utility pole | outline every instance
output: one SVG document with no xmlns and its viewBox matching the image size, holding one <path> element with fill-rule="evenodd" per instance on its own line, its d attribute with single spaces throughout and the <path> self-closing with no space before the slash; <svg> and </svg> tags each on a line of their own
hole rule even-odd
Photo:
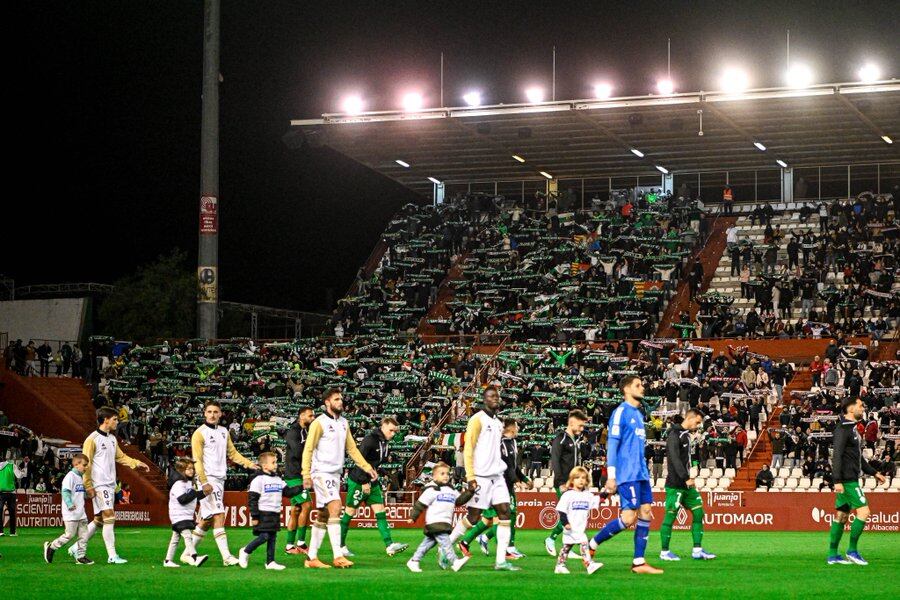
<svg viewBox="0 0 900 600">
<path fill-rule="evenodd" d="M 220 0 L 204 0 L 203 78 L 202 85 L 201 169 L 199 216 L 199 246 L 197 276 L 198 292 L 197 301 L 198 337 L 209 340 L 217 339 L 218 282 L 218 241 L 219 223 L 218 219 L 219 185 L 219 96 L 220 18 Z"/>
</svg>

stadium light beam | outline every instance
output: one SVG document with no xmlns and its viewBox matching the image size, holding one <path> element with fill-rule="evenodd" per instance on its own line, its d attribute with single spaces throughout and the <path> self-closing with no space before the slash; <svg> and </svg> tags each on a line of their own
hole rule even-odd
<svg viewBox="0 0 900 600">
<path fill-rule="evenodd" d="M 635 148 L 631 148 L 630 151 L 636 156 L 640 158 L 642 158 L 645 156 L 644 153 L 639 150 Z"/>
<path fill-rule="evenodd" d="M 524 163 L 525 161 L 526 160 L 522 157 L 514 154 L 512 157 L 515 160 L 521 163 Z"/>
<path fill-rule="evenodd" d="M 436 185 L 441 185 L 442 182 L 439 180 L 433 177 L 429 176 L 427 179 Z"/>
<path fill-rule="evenodd" d="M 776 163 L 782 168 L 787 168 L 788 166 L 786 162 L 780 159 L 776 159 Z"/>
<path fill-rule="evenodd" d="M 767 150 L 766 146 L 759 142 L 754 142 L 754 146 L 759 150 L 763 152 Z"/>
<path fill-rule="evenodd" d="M 668 174 L 669 173 L 668 169 L 658 165 L 656 165 L 655 168 L 659 171 L 664 174 Z"/>
<path fill-rule="evenodd" d="M 424 100 L 421 94 L 417 92 L 409 92 L 404 95 L 402 99 L 402 106 L 405 111 L 410 112 L 420 110 L 424 104 Z"/>
<path fill-rule="evenodd" d="M 525 90 L 525 95 L 529 103 L 540 103 L 544 101 L 544 90 L 539 87 L 531 87 Z"/>
<path fill-rule="evenodd" d="M 657 84 L 657 90 L 659 94 L 667 96 L 673 94 L 675 89 L 674 82 L 670 79 L 666 78 L 658 81 Z"/>
<path fill-rule="evenodd" d="M 861 82 L 866 83 L 872 83 L 881 79 L 881 72 L 879 67 L 872 63 L 867 63 L 861 67 L 858 73 L 858 76 Z"/>
<path fill-rule="evenodd" d="M 721 87 L 724 92 L 730 94 L 739 94 L 746 90 L 749 86 L 749 78 L 746 72 L 737 68 L 727 68 L 723 73 L 720 82 Z"/>
<path fill-rule="evenodd" d="M 553 176 L 547 172 L 545 171 L 540 171 L 540 174 L 546 178 L 552 180 L 553 178 Z"/>
<path fill-rule="evenodd" d="M 399 165 L 405 168 L 410 168 L 410 164 L 405 161 L 400 159 L 396 159 L 395 162 Z"/>
<path fill-rule="evenodd" d="M 342 108 L 345 113 L 349 115 L 360 115 L 364 110 L 364 103 L 361 97 L 357 95 L 352 95 L 345 98 L 342 103 Z"/>
<path fill-rule="evenodd" d="M 786 74 L 786 83 L 788 87 L 795 88 L 806 88 L 812 84 L 814 78 L 812 70 L 807 65 L 801 64 L 795 64 L 789 68 Z"/>
<path fill-rule="evenodd" d="M 594 94 L 595 98 L 602 99 L 606 99 L 611 97 L 613 88 L 611 84 L 606 82 L 597 83 L 594 87 Z"/>
<path fill-rule="evenodd" d="M 893 140 L 887 135 L 882 135 L 881 138 L 885 143 L 889 144 L 893 144 Z"/>
<path fill-rule="evenodd" d="M 482 101 L 481 92 L 472 90 L 463 95 L 463 99 L 468 106 L 475 107 L 482 105 Z"/>
</svg>

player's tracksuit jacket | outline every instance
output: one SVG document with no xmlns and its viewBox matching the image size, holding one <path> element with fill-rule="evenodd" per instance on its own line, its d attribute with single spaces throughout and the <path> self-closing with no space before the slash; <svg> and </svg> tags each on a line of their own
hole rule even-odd
<svg viewBox="0 0 900 600">
<path fill-rule="evenodd" d="M 411 517 L 412 521 L 416 521 L 422 512 L 426 511 L 424 533 L 429 538 L 439 534 L 449 534 L 453 528 L 453 515 L 455 507 L 463 505 L 469 501 L 476 491 L 468 488 L 461 493 L 448 484 L 442 484 L 432 481 L 423 488 L 422 493 L 413 506 Z"/>
<path fill-rule="evenodd" d="M 365 470 L 372 469 L 362 456 L 351 433 L 347 420 L 342 415 L 335 418 L 325 413 L 318 416 L 310 425 L 302 459 L 302 474 L 304 478 L 320 474 L 336 476 L 343 472 L 345 456 L 349 456 L 356 464 Z"/>
<path fill-rule="evenodd" d="M 295 421 L 287 431 L 284 436 L 285 442 L 285 479 L 296 479 L 302 477 L 302 457 L 305 443 L 307 438 L 308 430 Z"/>
<path fill-rule="evenodd" d="M 876 471 L 862 455 L 862 442 L 856 427 L 856 421 L 848 420 L 843 418 L 833 432 L 833 446 L 832 469 L 834 483 L 853 482 L 858 482 L 861 472 L 871 475 L 875 475 Z"/>
<path fill-rule="evenodd" d="M 502 422 L 494 415 L 489 413 L 485 410 L 481 410 L 469 419 L 465 435 L 464 458 L 465 473 L 467 481 L 473 481 L 476 477 L 489 478 L 504 474 L 506 465 L 501 456 Z"/>
<path fill-rule="evenodd" d="M 386 461 L 389 454 L 389 444 L 380 427 L 376 427 L 365 436 L 360 445 L 360 451 L 365 460 L 377 471 L 382 463 Z M 354 466 L 349 473 L 349 478 L 357 484 L 363 485 L 371 482 L 372 477 L 358 466 Z"/>
<path fill-rule="evenodd" d="M 88 436 L 83 445 L 82 452 L 88 457 L 89 463 L 83 475 L 84 488 L 89 489 L 100 486 L 114 487 L 117 481 L 115 464 L 119 463 L 135 469 L 139 462 L 123 453 L 114 435 L 97 429 Z"/>
<path fill-rule="evenodd" d="M 235 447 L 227 428 L 221 426 L 205 423 L 194 432 L 191 439 L 192 457 L 195 463 L 196 480 L 202 485 L 207 484 L 209 477 L 223 486 L 227 473 L 227 459 L 246 468 L 252 468 L 253 462 L 239 453 Z"/>
<path fill-rule="evenodd" d="M 294 497 L 303 491 L 302 485 L 292 486 L 287 486 L 282 478 L 275 475 L 259 471 L 250 484 L 248 494 L 248 500 L 251 518 L 257 520 L 257 525 L 253 527 L 253 535 L 259 535 L 263 533 L 277 533 L 280 528 L 280 519 L 282 511 L 282 497 Z"/>
<path fill-rule="evenodd" d="M 501 455 L 506 465 L 504 476 L 507 486 L 511 493 L 514 492 L 514 485 L 518 482 L 528 482 L 528 478 L 518 465 L 517 446 L 515 438 L 510 438 L 504 437 L 501 441 Z"/>
<path fill-rule="evenodd" d="M 690 431 L 683 428 L 681 424 L 676 423 L 669 430 L 666 443 L 666 450 L 668 465 L 665 487 L 684 489 L 688 488 L 687 481 L 690 477 L 691 463 L 691 450 Z"/>
<path fill-rule="evenodd" d="M 581 464 L 580 447 L 580 438 L 572 438 L 565 429 L 557 434 L 551 445 L 551 453 L 550 463 L 553 474 L 553 483 L 554 487 L 562 489 L 566 486 L 570 471 L 576 466 Z"/>
<path fill-rule="evenodd" d="M 174 470 L 169 495 L 168 511 L 173 530 L 177 532 L 187 529 L 193 529 L 196 525 L 194 518 L 198 500 L 202 499 L 205 495 L 202 489 L 195 489 L 193 480 Z"/>
</svg>

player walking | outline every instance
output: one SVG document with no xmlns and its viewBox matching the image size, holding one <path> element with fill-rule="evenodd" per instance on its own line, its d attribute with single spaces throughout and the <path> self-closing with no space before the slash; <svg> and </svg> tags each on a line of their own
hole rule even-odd
<svg viewBox="0 0 900 600">
<path fill-rule="evenodd" d="M 495 570 L 515 571 L 520 570 L 506 559 L 510 538 L 510 495 L 504 476 L 506 465 L 501 454 L 502 425 L 496 414 L 500 404 L 500 396 L 496 387 L 488 386 L 483 393 L 483 409 L 469 419 L 465 436 L 464 461 L 466 478 L 469 489 L 475 492 L 467 504 L 468 509 L 467 516 L 458 521 L 451 535 L 450 542 L 455 543 L 480 517 L 483 510 L 492 506 L 497 512 L 498 522 Z"/>
<path fill-rule="evenodd" d="M 102 535 L 108 555 L 108 564 L 124 564 L 128 562 L 119 556 L 115 547 L 115 534 L 114 530 L 115 518 L 114 505 L 116 481 L 116 463 L 125 465 L 132 469 L 149 470 L 147 464 L 123 454 L 113 433 L 118 426 L 118 411 L 111 407 L 103 407 L 97 410 L 98 428 L 88 436 L 83 445 L 82 452 L 88 459 L 88 465 L 83 474 L 83 483 L 87 497 L 93 499 L 94 519 L 88 527 L 87 539 L 91 538 L 98 528 L 102 528 Z M 80 549 L 80 556 L 84 555 Z"/>
<path fill-rule="evenodd" d="M 326 391 L 323 396 L 325 413 L 318 416 L 310 425 L 302 459 L 303 484 L 306 489 L 314 488 L 316 501 L 317 519 L 312 528 L 308 557 L 304 564 L 308 568 L 331 568 L 318 559 L 318 552 L 327 532 L 333 551 L 333 566 L 340 568 L 352 567 L 353 563 L 343 556 L 341 549 L 341 523 L 340 477 L 344 467 L 345 456 L 349 456 L 375 482 L 378 478 L 377 473 L 361 454 L 351 433 L 347 420 L 342 416 L 343 400 L 339 390 L 333 388 Z"/>
<path fill-rule="evenodd" d="M 572 469 L 581 464 L 580 448 L 582 435 L 587 417 L 583 411 L 576 409 L 569 412 L 566 428 L 557 434 L 551 444 L 551 456 L 550 463 L 554 480 L 554 489 L 558 500 L 566 490 L 567 480 Z M 555 541 L 563 532 L 564 524 L 559 520 L 552 532 L 545 540 L 545 550 L 552 556 L 556 556 Z"/>
<path fill-rule="evenodd" d="M 344 557 L 353 557 L 346 545 L 346 539 L 351 521 L 360 505 L 364 503 L 371 507 L 375 514 L 377 526 L 388 555 L 393 556 L 407 549 L 409 545 L 393 542 L 386 514 L 381 482 L 373 482 L 367 472 L 356 466 L 349 471 L 347 486 L 346 505 L 340 522 L 341 528 L 341 549 Z M 387 416 L 382 419 L 378 428 L 374 429 L 365 436 L 360 446 L 361 454 L 376 472 L 381 464 L 386 461 L 389 454 L 389 442 L 396 435 L 399 425 L 393 417 Z"/>
<path fill-rule="evenodd" d="M 679 561 L 680 557 L 668 549 L 675 520 L 681 506 L 692 513 L 693 559 L 702 560 L 714 559 L 715 555 L 708 553 L 702 548 L 703 526 L 703 512 L 702 499 L 691 476 L 691 444 L 690 435 L 698 429 L 704 420 L 702 414 L 693 408 L 686 412 L 681 424 L 676 423 L 669 429 L 666 446 L 668 469 L 665 485 L 666 497 L 666 513 L 661 528 L 661 546 L 660 559 L 668 561 Z"/>
<path fill-rule="evenodd" d="M 830 528 L 830 544 L 827 564 L 849 564 L 868 565 L 867 561 L 859 554 L 857 546 L 870 514 L 867 500 L 859 483 L 860 471 L 876 478 L 879 483 L 885 483 L 885 477 L 876 471 L 862 455 L 862 440 L 855 425 L 863 418 L 865 407 L 861 399 L 848 396 L 841 402 L 842 420 L 833 432 L 833 445 L 832 468 L 836 498 L 835 502 L 836 512 Z M 845 559 L 838 551 L 840 541 L 851 511 L 855 511 L 855 519 L 851 527 L 849 546 Z"/>
<path fill-rule="evenodd" d="M 285 435 L 285 484 L 290 487 L 302 485 L 302 457 L 310 423 L 314 420 L 315 416 L 312 407 L 303 407 L 299 410 L 297 419 L 288 430 Z M 291 509 L 287 527 L 287 540 L 285 550 L 287 554 L 307 554 L 308 550 L 305 539 L 308 526 L 311 503 L 310 491 L 304 488 L 302 492 L 290 499 Z"/>
<path fill-rule="evenodd" d="M 233 566 L 238 564 L 238 560 L 229 550 L 225 528 L 224 486 L 227 473 L 227 459 L 249 469 L 259 469 L 258 465 L 240 454 L 234 446 L 227 428 L 219 425 L 222 414 L 220 403 L 212 399 L 204 405 L 204 414 L 205 422 L 194 433 L 191 439 L 192 455 L 197 479 L 205 496 L 200 501 L 200 521 L 192 534 L 195 550 L 199 550 L 199 544 L 212 524 L 214 537 L 225 566 Z"/>
<path fill-rule="evenodd" d="M 639 376 L 627 375 L 619 383 L 625 400 L 614 411 L 610 419 L 608 438 L 608 478 L 605 489 L 611 494 L 619 492 L 622 509 L 619 518 L 607 523 L 590 541 L 591 550 L 625 529 L 635 525 L 634 548 L 632 572 L 642 574 L 659 574 L 664 572 L 648 564 L 644 559 L 652 516 L 651 507 L 653 500 L 645 454 L 645 444 L 646 436 L 642 413 L 640 407 L 644 392 L 644 386 Z M 617 485 L 617 480 L 622 480 L 621 485 Z"/>
</svg>

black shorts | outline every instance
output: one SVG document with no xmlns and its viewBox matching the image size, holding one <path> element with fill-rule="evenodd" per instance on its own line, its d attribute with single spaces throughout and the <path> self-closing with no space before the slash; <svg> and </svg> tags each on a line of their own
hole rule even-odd
<svg viewBox="0 0 900 600">
<path fill-rule="evenodd" d="M 172 530 L 176 532 L 176 533 L 180 533 L 185 530 L 193 530 L 196 526 L 196 522 L 193 520 L 184 520 L 172 524 Z"/>
</svg>

